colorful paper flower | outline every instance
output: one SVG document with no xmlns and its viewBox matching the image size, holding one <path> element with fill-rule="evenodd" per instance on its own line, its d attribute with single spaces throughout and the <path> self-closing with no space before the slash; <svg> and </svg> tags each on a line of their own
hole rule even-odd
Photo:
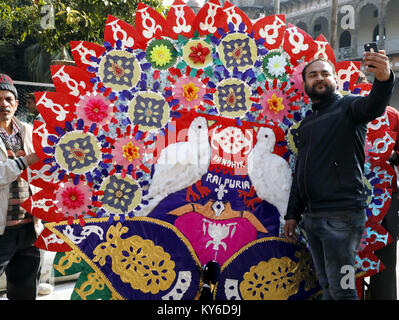
<svg viewBox="0 0 399 320">
<path fill-rule="evenodd" d="M 167 102 L 163 96 L 157 93 L 150 91 L 140 91 L 142 92 L 137 92 L 135 96 L 129 104 L 128 113 L 130 119 L 133 124 L 138 124 L 144 130 L 150 131 L 162 128 L 167 122 L 169 118 L 169 106 Z"/>
<path fill-rule="evenodd" d="M 281 123 L 285 117 L 292 119 L 294 115 L 290 112 L 296 111 L 300 108 L 295 102 L 299 100 L 299 96 L 292 96 L 293 90 L 292 88 L 287 89 L 288 82 L 277 82 L 276 78 L 272 83 L 266 82 L 265 90 L 258 88 L 258 92 L 262 93 L 261 94 L 260 99 L 260 104 L 262 108 L 260 115 L 259 114 L 258 120 L 265 117 L 267 121 L 272 121 L 276 124 Z"/>
<path fill-rule="evenodd" d="M 126 168 L 131 164 L 134 168 L 141 167 L 142 160 L 144 153 L 144 148 L 143 144 L 138 141 L 133 137 L 124 137 L 126 138 L 117 139 L 114 145 L 114 148 L 112 152 L 113 157 L 113 161 L 117 164 L 122 166 Z"/>
<path fill-rule="evenodd" d="M 252 103 L 250 99 L 251 95 L 251 89 L 246 83 L 241 80 L 233 78 L 229 78 L 220 82 L 217 88 L 215 95 L 215 101 L 219 111 L 221 114 L 226 115 L 230 117 L 238 117 L 243 116 L 250 107 Z"/>
<path fill-rule="evenodd" d="M 262 64 L 263 70 L 267 78 L 272 80 L 276 78 L 279 80 L 284 81 L 288 79 L 287 73 L 287 69 L 290 69 L 289 57 L 286 53 L 278 50 L 270 51 L 264 58 Z"/>
<path fill-rule="evenodd" d="M 77 216 L 81 215 L 86 212 L 91 208 L 88 207 L 92 204 L 91 198 L 92 194 L 91 190 L 87 185 L 80 183 L 76 185 L 70 182 L 61 185 L 56 194 L 56 206 L 60 212 L 69 217 Z"/>
<path fill-rule="evenodd" d="M 204 63 L 206 58 L 209 54 L 210 53 L 210 49 L 207 47 L 203 47 L 201 43 L 198 43 L 197 46 L 191 46 L 190 48 L 192 52 L 191 53 L 189 56 L 189 57 L 196 65 L 198 62 L 203 63 Z"/>
<path fill-rule="evenodd" d="M 142 197 L 141 188 L 137 182 L 128 176 L 122 177 L 119 173 L 105 178 L 99 189 L 105 193 L 101 196 L 99 196 L 99 201 L 102 202 L 102 208 L 103 208 L 110 213 L 117 214 L 127 214 L 132 211 L 140 204 Z"/>
<path fill-rule="evenodd" d="M 200 106 L 204 104 L 204 96 L 206 93 L 206 86 L 202 83 L 200 79 L 195 77 L 187 77 L 185 76 L 178 79 L 175 83 L 172 88 L 173 96 L 174 98 L 179 100 L 179 105 L 188 110 L 196 109 Z"/>
<path fill-rule="evenodd" d="M 187 42 L 183 48 L 183 59 L 190 67 L 199 69 L 207 67 L 212 61 L 212 46 L 204 40 L 194 39 Z"/>
<path fill-rule="evenodd" d="M 147 59 L 152 65 L 156 69 L 164 70 L 169 68 L 173 66 L 177 59 L 177 52 L 173 45 L 169 40 L 163 39 L 153 39 L 148 45 L 146 51 Z"/>
<path fill-rule="evenodd" d="M 241 72 L 246 70 L 254 65 L 257 59 L 257 55 L 258 51 L 256 43 L 249 35 L 237 32 L 228 34 L 222 39 L 218 47 L 218 52 L 220 58 L 227 70 L 232 71 L 235 67 Z"/>
<path fill-rule="evenodd" d="M 111 101 L 102 95 L 95 92 L 88 92 L 85 96 L 81 97 L 76 110 L 77 117 L 83 120 L 85 124 L 90 125 L 94 123 L 100 126 L 105 124 L 112 118 L 114 105 Z"/>
<path fill-rule="evenodd" d="M 142 71 L 140 64 L 132 52 L 121 50 L 111 50 L 102 56 L 98 69 L 98 77 L 105 87 L 110 88 L 115 92 L 126 90 L 130 90 L 131 88 L 135 87 L 140 79 Z"/>
<path fill-rule="evenodd" d="M 83 174 L 92 170 L 97 167 L 101 159 L 100 147 L 94 135 L 90 133 L 81 131 L 73 131 L 63 136 L 59 141 L 55 149 L 55 155 L 57 162 L 65 171 L 77 174 Z"/>
</svg>

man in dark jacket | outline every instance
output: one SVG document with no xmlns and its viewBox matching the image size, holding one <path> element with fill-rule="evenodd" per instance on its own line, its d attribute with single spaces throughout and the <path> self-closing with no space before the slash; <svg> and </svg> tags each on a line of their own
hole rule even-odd
<svg viewBox="0 0 399 320">
<path fill-rule="evenodd" d="M 312 101 L 313 113 L 303 120 L 297 131 L 298 145 L 297 160 L 284 227 L 284 235 L 289 242 L 297 241 L 295 230 L 303 212 L 304 226 L 310 251 L 312 255 L 319 281 L 323 289 L 323 299 L 357 299 L 354 277 L 354 268 L 356 253 L 364 228 L 366 218 L 367 192 L 363 181 L 364 163 L 365 159 L 364 146 L 368 123 L 383 114 L 393 90 L 394 75 L 390 68 L 388 59 L 384 51 L 363 53 L 367 72 L 375 73 L 375 80 L 370 94 L 366 97 L 348 95 L 344 97 L 338 93 L 334 66 L 328 60 L 318 59 L 311 62 L 303 69 L 303 78 L 305 90 Z"/>
</svg>

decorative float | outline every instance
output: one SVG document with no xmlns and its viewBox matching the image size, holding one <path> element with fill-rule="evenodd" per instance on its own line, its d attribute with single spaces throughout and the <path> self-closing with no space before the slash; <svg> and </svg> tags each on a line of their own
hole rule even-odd
<svg viewBox="0 0 399 320">
<path fill-rule="evenodd" d="M 34 148 L 42 160 L 23 173 L 26 180 L 43 189 L 23 204 L 24 208 L 45 222 L 45 227 L 36 243 L 39 248 L 57 252 L 54 262 L 55 276 L 81 272 L 70 299 L 198 299 L 203 283 L 203 265 L 214 260 L 221 266 L 221 274 L 213 292 L 214 299 L 311 299 L 321 294 L 303 233 L 298 244 L 288 244 L 281 235 L 295 160 L 295 127 L 311 111 L 310 102 L 302 87 L 301 72 L 306 62 L 321 56 L 330 59 L 336 66 L 339 88 L 343 94 L 367 94 L 370 89 L 368 85 L 355 85 L 361 62 L 352 61 L 336 62 L 333 51 L 323 35 L 314 39 L 298 27 L 285 22 L 285 15 L 268 16 L 253 22 L 238 8 L 226 1 L 223 8 L 217 0 L 208 1 L 196 15 L 182 0 L 175 0 L 165 18 L 148 6 L 139 3 L 134 26 L 113 16 L 107 17 L 103 45 L 82 41 L 70 42 L 76 66 L 51 66 L 51 74 L 57 92 L 35 92 L 36 103 L 43 120 L 34 122 Z M 367 226 L 356 261 L 357 280 L 373 275 L 384 268 L 373 252 L 393 240 L 379 223 L 389 207 L 391 192 L 389 182 L 395 174 L 385 162 L 395 141 L 382 116 L 369 127 L 365 182 L 370 188 Z"/>
</svg>

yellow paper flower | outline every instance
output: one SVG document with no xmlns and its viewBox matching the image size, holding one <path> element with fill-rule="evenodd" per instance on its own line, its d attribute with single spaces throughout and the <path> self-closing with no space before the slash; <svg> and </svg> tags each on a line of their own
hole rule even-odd
<svg viewBox="0 0 399 320">
<path fill-rule="evenodd" d="M 198 93 L 199 89 L 194 83 L 190 82 L 191 83 L 185 84 L 183 86 L 183 96 L 189 101 L 193 100 L 198 99 Z"/>
<path fill-rule="evenodd" d="M 128 144 L 122 147 L 123 149 L 123 156 L 129 161 L 131 161 L 140 158 L 139 149 L 140 148 L 136 146 L 130 141 Z"/>
<path fill-rule="evenodd" d="M 284 110 L 283 98 L 281 97 L 277 97 L 274 93 L 271 98 L 267 100 L 269 107 L 269 109 L 275 113 L 277 113 L 282 110 Z"/>
<path fill-rule="evenodd" d="M 166 45 L 160 44 L 162 45 L 157 45 L 152 49 L 151 54 L 151 59 L 158 65 L 163 66 L 171 62 L 172 58 L 172 55 L 170 50 Z"/>
</svg>

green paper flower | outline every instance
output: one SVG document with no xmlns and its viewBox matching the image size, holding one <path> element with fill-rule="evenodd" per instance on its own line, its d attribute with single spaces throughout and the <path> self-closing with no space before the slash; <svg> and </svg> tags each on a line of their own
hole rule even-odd
<svg viewBox="0 0 399 320">
<path fill-rule="evenodd" d="M 146 52 L 147 59 L 152 65 L 155 69 L 164 70 L 168 69 L 173 66 L 176 62 L 178 54 L 177 50 L 175 48 L 171 42 L 165 39 L 156 39 L 151 41 L 148 46 Z"/>
</svg>

